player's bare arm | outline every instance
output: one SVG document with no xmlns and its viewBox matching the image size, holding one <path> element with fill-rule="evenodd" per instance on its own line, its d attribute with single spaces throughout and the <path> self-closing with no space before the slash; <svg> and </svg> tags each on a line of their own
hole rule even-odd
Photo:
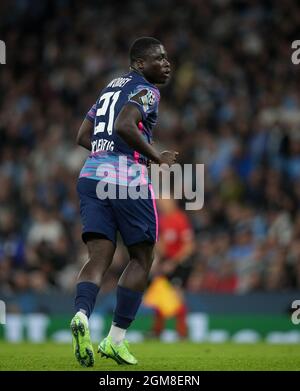
<svg viewBox="0 0 300 391">
<path fill-rule="evenodd" d="M 162 164 L 166 164 L 170 166 L 175 163 L 176 157 L 178 153 L 174 151 L 165 151 L 161 153 L 157 152 L 152 146 L 153 145 L 147 143 L 142 136 L 138 128 L 138 124 L 142 119 L 140 111 L 133 105 L 125 105 L 119 114 L 116 120 L 115 125 L 116 130 L 119 135 L 128 145 L 136 150 L 140 153 L 144 155 L 154 163 Z"/>
<path fill-rule="evenodd" d="M 94 128 L 94 124 L 89 120 L 88 119 L 84 119 L 79 129 L 76 140 L 77 144 L 87 149 L 87 150 L 91 150 L 91 136 Z"/>
</svg>

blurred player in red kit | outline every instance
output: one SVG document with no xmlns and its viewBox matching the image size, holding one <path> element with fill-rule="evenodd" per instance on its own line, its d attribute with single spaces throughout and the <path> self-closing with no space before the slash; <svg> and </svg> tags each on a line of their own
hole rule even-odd
<svg viewBox="0 0 300 391">
<path fill-rule="evenodd" d="M 178 335 L 182 338 L 187 337 L 187 326 L 186 321 L 187 307 L 184 301 L 183 290 L 192 267 L 192 258 L 195 248 L 195 243 L 193 230 L 185 212 L 180 209 L 174 200 L 170 199 L 162 199 L 158 201 L 159 215 L 159 241 L 157 245 L 158 261 L 154 268 L 154 273 L 166 276 L 176 290 L 178 296 L 180 300 L 180 304 L 175 311 L 174 315 L 176 318 L 176 328 Z M 156 308 L 155 313 L 155 318 L 152 332 L 157 336 L 160 335 L 164 328 L 166 318 L 160 309 Z"/>
</svg>

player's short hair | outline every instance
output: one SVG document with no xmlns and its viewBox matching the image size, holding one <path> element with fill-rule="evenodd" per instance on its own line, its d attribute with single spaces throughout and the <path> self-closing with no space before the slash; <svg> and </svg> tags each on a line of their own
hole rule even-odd
<svg viewBox="0 0 300 391">
<path fill-rule="evenodd" d="M 152 46 L 162 45 L 160 41 L 152 37 L 142 37 L 137 39 L 136 39 L 132 44 L 129 51 L 130 62 L 132 63 L 133 62 L 140 58 L 144 59 L 147 55 L 147 53 Z"/>
</svg>

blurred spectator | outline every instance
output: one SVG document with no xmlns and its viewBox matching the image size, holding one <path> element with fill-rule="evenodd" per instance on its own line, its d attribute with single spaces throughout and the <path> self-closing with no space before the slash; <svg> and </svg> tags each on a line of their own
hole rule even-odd
<svg viewBox="0 0 300 391">
<path fill-rule="evenodd" d="M 41 242 L 45 242 L 51 244 L 55 244 L 64 234 L 62 225 L 60 221 L 55 219 L 51 212 L 43 207 L 39 206 L 33 210 L 33 222 L 31 228 L 29 229 L 28 236 L 27 240 L 29 245 L 33 245 L 32 246 L 40 244 Z"/>
</svg>

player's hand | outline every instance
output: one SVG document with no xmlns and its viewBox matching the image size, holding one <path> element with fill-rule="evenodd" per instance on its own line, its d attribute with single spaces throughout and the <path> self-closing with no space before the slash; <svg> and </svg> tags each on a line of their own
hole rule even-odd
<svg viewBox="0 0 300 391">
<path fill-rule="evenodd" d="M 160 155 L 160 160 L 159 164 L 166 164 L 170 167 L 171 165 L 175 163 L 178 155 L 178 152 L 174 151 L 162 151 Z"/>
</svg>

